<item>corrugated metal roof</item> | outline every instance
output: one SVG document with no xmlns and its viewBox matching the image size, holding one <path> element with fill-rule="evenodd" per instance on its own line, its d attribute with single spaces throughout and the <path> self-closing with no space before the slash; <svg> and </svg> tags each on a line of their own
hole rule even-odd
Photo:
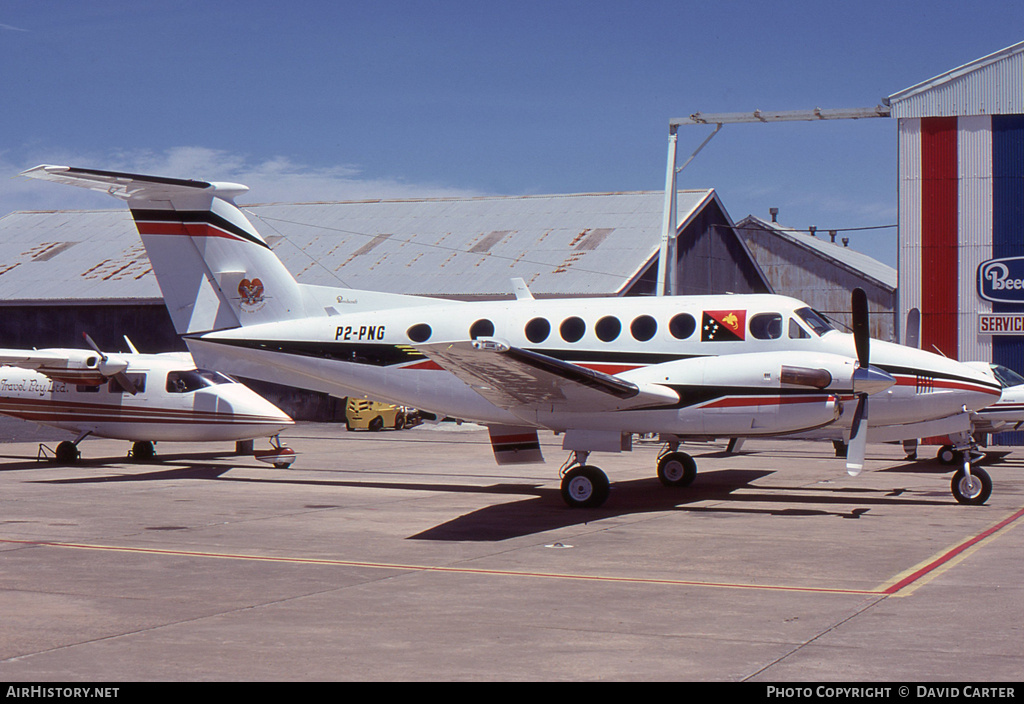
<svg viewBox="0 0 1024 704">
<path fill-rule="evenodd" d="M 106 300 L 146 299 L 161 301 L 161 295 L 147 257 L 127 208 L 122 210 L 81 211 L 15 212 L 0 218 L 0 238 L 4 253 L 0 266 L 0 301 Z"/>
<path fill-rule="evenodd" d="M 777 223 L 765 221 L 755 216 L 751 215 L 736 225 L 739 230 L 750 224 L 771 232 L 801 248 L 811 251 L 820 256 L 852 271 L 868 277 L 891 291 L 895 290 L 897 285 L 897 270 L 869 256 L 845 246 L 817 236 L 813 236 L 807 232 L 785 227 Z"/>
<path fill-rule="evenodd" d="M 1024 41 L 1007 48 L 976 60 L 889 96 L 892 117 L 899 118 L 1004 114 L 1024 114 Z"/>
<path fill-rule="evenodd" d="M 502 296 L 511 294 L 510 278 L 523 277 L 536 295 L 606 295 L 619 293 L 644 270 L 659 251 L 664 192 L 646 192 L 321 203 L 280 203 L 240 206 L 297 279 L 305 283 L 413 294 L 449 296 Z M 0 264 L 0 301 L 20 301 L 160 299 L 158 288 L 128 210 L 16 212 L 0 218 L 0 239 L 9 253 Z M 684 222 L 716 197 L 712 189 L 679 192 L 679 222 Z"/>
</svg>

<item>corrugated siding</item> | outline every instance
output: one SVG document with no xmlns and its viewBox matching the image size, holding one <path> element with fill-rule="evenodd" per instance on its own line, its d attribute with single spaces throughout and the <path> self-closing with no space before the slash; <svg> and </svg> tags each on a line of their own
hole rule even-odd
<svg viewBox="0 0 1024 704">
<path fill-rule="evenodd" d="M 992 337 L 978 335 L 978 314 L 991 312 L 991 303 L 977 296 L 977 269 L 982 262 L 992 258 L 992 143 L 991 120 L 990 116 L 969 116 L 958 119 L 959 138 L 958 149 L 959 173 L 959 278 L 959 341 L 960 359 L 986 361 L 992 359 Z M 976 306 L 963 304 L 975 300 Z"/>
<path fill-rule="evenodd" d="M 898 265 L 899 271 L 898 278 L 899 284 L 898 295 L 899 309 L 897 323 L 899 341 L 906 343 L 908 339 L 907 321 L 911 311 L 920 311 L 922 270 L 921 265 L 921 119 L 912 118 L 898 120 L 899 135 L 898 140 L 899 237 L 900 245 Z"/>
<path fill-rule="evenodd" d="M 896 118 L 945 117 L 976 115 L 1019 114 L 1024 113 L 1024 42 L 890 96 L 891 115 Z"/>
<path fill-rule="evenodd" d="M 922 217 L 921 263 L 923 275 L 921 282 L 921 343 L 923 349 L 939 351 L 947 357 L 958 358 L 957 312 L 958 308 L 957 287 L 953 284 L 958 278 L 958 235 L 957 122 L 955 118 L 923 118 L 921 125 L 921 183 Z"/>
</svg>

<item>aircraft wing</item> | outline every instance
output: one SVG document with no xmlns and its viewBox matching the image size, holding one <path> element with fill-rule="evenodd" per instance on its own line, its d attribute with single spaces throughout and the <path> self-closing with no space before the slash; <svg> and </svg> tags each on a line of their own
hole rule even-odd
<svg viewBox="0 0 1024 704">
<path fill-rule="evenodd" d="M 126 360 L 83 350 L 61 349 L 28 350 L 10 349 L 0 349 L 0 365 L 10 366 L 36 371 L 56 381 L 74 384 L 95 385 L 105 383 L 110 377 L 121 377 L 128 365 Z"/>
<path fill-rule="evenodd" d="M 496 406 L 513 412 L 527 410 L 577 410 L 581 412 L 597 412 L 675 403 L 679 396 L 668 388 L 650 384 L 638 385 L 620 378 L 491 339 L 415 345 L 417 350 L 473 388 L 478 393 Z"/>
</svg>

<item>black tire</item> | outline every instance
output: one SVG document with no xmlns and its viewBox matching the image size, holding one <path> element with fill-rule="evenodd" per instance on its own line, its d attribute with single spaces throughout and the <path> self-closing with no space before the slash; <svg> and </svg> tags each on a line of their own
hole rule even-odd
<svg viewBox="0 0 1024 704">
<path fill-rule="evenodd" d="M 563 477 L 561 485 L 561 493 L 564 501 L 570 508 L 592 508 L 602 506 L 610 494 L 610 485 L 607 477 L 603 471 L 596 467 L 587 465 L 581 465 L 572 469 Z"/>
<path fill-rule="evenodd" d="M 58 445 L 55 451 L 55 457 L 56 461 L 62 464 L 73 464 L 77 462 L 80 456 L 80 453 L 76 445 L 70 441 L 61 441 Z"/>
<path fill-rule="evenodd" d="M 378 432 L 384 429 L 384 422 L 382 417 L 378 416 L 371 420 L 368 425 L 368 430 L 374 432 Z"/>
<path fill-rule="evenodd" d="M 668 487 L 685 487 L 690 486 L 696 477 L 697 471 L 696 462 L 688 454 L 680 452 L 670 452 L 659 458 L 657 469 L 657 475 L 662 484 Z"/>
<path fill-rule="evenodd" d="M 131 455 L 132 459 L 136 461 L 147 461 L 153 459 L 155 453 L 155 449 L 153 443 L 148 441 L 137 441 L 132 444 Z"/>
<path fill-rule="evenodd" d="M 988 473 L 980 467 L 971 467 L 970 481 L 962 468 L 954 473 L 951 484 L 951 491 L 958 502 L 967 505 L 983 505 L 991 495 L 992 483 Z"/>
<path fill-rule="evenodd" d="M 394 430 L 403 430 L 406 426 L 406 421 L 404 415 L 400 414 L 397 414 L 395 419 Z"/>
</svg>

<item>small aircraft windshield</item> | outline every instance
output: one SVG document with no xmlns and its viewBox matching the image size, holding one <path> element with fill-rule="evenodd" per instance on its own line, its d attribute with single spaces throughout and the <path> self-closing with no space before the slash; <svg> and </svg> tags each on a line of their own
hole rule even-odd
<svg viewBox="0 0 1024 704">
<path fill-rule="evenodd" d="M 188 393 L 201 388 L 232 382 L 230 378 L 218 372 L 203 370 L 186 370 L 168 372 L 166 388 L 169 393 Z"/>
<path fill-rule="evenodd" d="M 835 328 L 817 313 L 808 307 L 805 307 L 794 311 L 819 337 Z"/>
<path fill-rule="evenodd" d="M 992 371 L 1003 388 L 1024 384 L 1024 377 L 1010 369 L 1001 365 L 992 365 Z"/>
</svg>

